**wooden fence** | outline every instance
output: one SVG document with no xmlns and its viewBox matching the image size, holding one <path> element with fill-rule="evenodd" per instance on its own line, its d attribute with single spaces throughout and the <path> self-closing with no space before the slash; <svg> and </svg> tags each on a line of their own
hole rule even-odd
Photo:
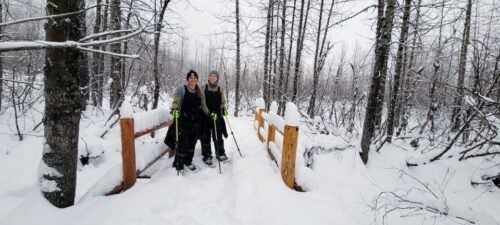
<svg viewBox="0 0 500 225">
<path fill-rule="evenodd" d="M 136 167 L 135 144 L 135 139 L 142 136 L 171 125 L 174 122 L 171 120 L 165 121 L 150 128 L 140 131 L 134 131 L 134 118 L 128 117 L 130 118 L 122 118 L 120 121 L 121 136 L 122 154 L 123 176 L 123 186 L 122 190 L 126 190 L 133 186 L 136 181 L 137 175 L 149 168 L 150 166 L 164 155 L 167 151 L 157 157 L 152 161 L 148 163 L 146 167 L 141 170 L 137 171 Z"/>
<path fill-rule="evenodd" d="M 263 109 L 259 107 L 255 110 L 255 119 L 257 122 L 257 131 L 258 137 L 261 142 L 266 142 L 266 148 L 270 158 L 276 162 L 280 168 L 283 181 L 289 188 L 297 190 L 302 190 L 295 182 L 295 166 L 299 129 L 298 125 L 290 125 L 285 123 L 285 120 L 274 113 L 277 107 L 271 106 L 271 110 L 267 112 Z M 275 143 L 276 139 L 276 132 L 283 136 L 283 140 L 281 154 L 280 158 L 280 152 L 278 147 Z M 267 133 L 265 127 L 265 123 L 267 123 Z"/>
</svg>

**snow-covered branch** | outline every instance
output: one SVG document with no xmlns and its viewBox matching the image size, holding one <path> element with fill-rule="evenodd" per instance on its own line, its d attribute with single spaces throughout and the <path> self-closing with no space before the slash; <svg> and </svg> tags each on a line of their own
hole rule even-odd
<svg viewBox="0 0 500 225">
<path fill-rule="evenodd" d="M 136 31 L 129 34 L 122 36 L 105 40 L 88 42 L 84 43 L 72 41 L 58 42 L 40 41 L 14 41 L 0 42 L 0 52 L 16 51 L 25 50 L 32 50 L 52 48 L 74 48 L 86 51 L 102 53 L 103 54 L 107 54 L 119 57 L 132 58 L 137 58 L 140 56 L 136 55 L 118 54 L 110 52 L 87 48 L 86 47 L 101 45 L 106 45 L 127 40 L 128 39 L 145 31 L 146 27 L 140 29 L 133 29 Z M 120 33 L 133 31 L 131 30 L 121 30 L 116 32 Z M 109 32 L 101 35 L 108 35 L 114 32 Z M 84 40 L 91 39 L 88 38 Z"/>
<path fill-rule="evenodd" d="M 74 41 L 58 42 L 43 41 L 39 40 L 40 41 L 14 41 L 0 42 L 0 52 L 14 51 L 27 50 L 33 50 L 49 48 L 76 48 L 79 44 L 80 43 Z"/>
<path fill-rule="evenodd" d="M 105 51 L 94 49 L 88 48 L 77 46 L 77 50 L 78 49 L 85 51 L 93 52 L 97 53 L 106 54 L 113 56 L 125 58 L 138 58 L 141 56 L 137 55 L 133 55 L 121 54 Z"/>
<path fill-rule="evenodd" d="M 19 20 L 10 21 L 8 22 L 0 23 L 0 27 L 2 27 L 23 23 L 40 20 L 51 19 L 63 17 L 66 17 L 81 13 L 99 6 L 106 6 L 106 4 L 99 4 L 101 5 L 97 5 L 83 9 L 78 11 L 67 13 L 38 17 L 27 18 Z"/>
<path fill-rule="evenodd" d="M 78 42 L 82 43 L 88 40 L 95 39 L 103 36 L 119 34 L 123 33 L 127 33 L 137 31 L 137 29 L 129 29 L 125 30 L 113 30 L 99 33 L 93 34 L 92 34 L 81 39 Z"/>
</svg>

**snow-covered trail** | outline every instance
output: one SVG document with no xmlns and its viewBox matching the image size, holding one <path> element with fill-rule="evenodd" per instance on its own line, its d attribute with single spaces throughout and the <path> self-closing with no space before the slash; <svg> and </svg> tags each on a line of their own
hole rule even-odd
<svg viewBox="0 0 500 225">
<path fill-rule="evenodd" d="M 60 210 L 53 207 L 43 199 L 38 190 L 34 189 L 20 204 L 4 217 L 0 217 L 0 224 L 142 224 L 290 224 L 358 224 L 353 221 L 352 215 L 346 212 L 338 195 L 326 195 L 320 192 L 296 192 L 286 187 L 281 179 L 280 173 L 274 162 L 269 160 L 263 144 L 259 142 L 253 124 L 253 118 L 249 117 L 230 118 L 230 122 L 243 155 L 241 159 L 230 135 L 225 141 L 226 152 L 232 161 L 221 164 L 223 174 L 219 174 L 218 168 L 209 168 L 204 166 L 201 160 L 201 153 L 198 143 L 193 163 L 199 168 L 197 172 L 186 171 L 185 176 L 178 176 L 172 166 L 172 159 L 161 159 L 151 179 L 139 179 L 137 184 L 126 192 L 114 196 L 85 198 L 72 207 Z"/>
</svg>

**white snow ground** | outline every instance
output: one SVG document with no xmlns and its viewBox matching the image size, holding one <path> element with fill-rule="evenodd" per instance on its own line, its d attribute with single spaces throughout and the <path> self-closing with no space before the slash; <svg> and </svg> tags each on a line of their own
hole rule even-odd
<svg viewBox="0 0 500 225">
<path fill-rule="evenodd" d="M 487 190 L 472 187 L 469 182 L 478 168 L 476 163 L 466 164 L 453 161 L 443 161 L 416 168 L 406 168 L 405 159 L 409 154 L 398 147 L 401 143 L 388 144 L 378 153 L 372 153 L 368 167 L 363 165 L 354 148 L 315 155 L 313 171 L 299 171 L 302 180 L 307 186 L 308 192 L 298 192 L 288 189 L 281 180 L 280 173 L 274 162 L 269 160 L 263 144 L 259 143 L 253 124 L 253 116 L 229 117 L 244 157 L 240 159 L 231 136 L 225 140 L 226 151 L 232 160 L 226 164 L 222 164 L 222 174 L 218 174 L 218 168 L 203 167 L 198 143 L 194 162 L 200 169 L 196 172 L 186 172 L 186 176 L 177 176 L 176 171 L 171 168 L 172 159 L 164 158 L 148 172 L 154 175 L 149 179 L 139 179 L 137 184 L 129 190 L 118 195 L 103 197 L 82 196 L 106 173 L 121 162 L 119 128 L 115 127 L 102 139 L 98 137 L 102 132 L 106 116 L 91 108 L 82 117 L 80 154 L 89 154 L 97 158 L 91 160 L 91 164 L 79 167 L 77 187 L 77 200 L 75 206 L 64 209 L 55 208 L 42 197 L 36 185 L 37 172 L 42 150 L 43 127 L 31 132 L 33 127 L 41 118 L 41 112 L 23 118 L 22 125 L 25 140 L 21 141 L 11 134 L 15 133 L 12 114 L 7 110 L 0 118 L 0 225 L 23 225 L 38 224 L 42 225 L 89 224 L 270 224 L 328 224 L 351 225 L 383 224 L 383 208 L 376 214 L 371 210 L 375 199 L 383 191 L 407 192 L 410 188 L 418 192 L 410 192 L 409 199 L 426 202 L 422 206 L 449 208 L 450 217 L 445 217 L 419 211 L 412 214 L 405 211 L 393 211 L 386 218 L 387 224 L 467 224 L 463 221 L 452 216 L 461 216 L 486 225 L 500 224 L 500 192 L 494 188 Z M 161 146 L 166 130 L 161 130 L 154 139 L 147 137 L 136 140 L 137 151 L 146 150 L 152 146 Z M 315 144 L 323 145 L 342 143 L 340 138 L 331 135 L 317 137 Z M 422 184 L 400 173 L 399 169 L 421 180 L 430 190 L 434 190 L 437 196 L 428 193 Z M 300 141 L 302 147 L 311 142 L 303 132 L 308 132 L 301 127 Z M 384 202 L 398 204 L 394 199 L 388 198 Z M 352 143 L 356 147 L 357 140 Z"/>
</svg>

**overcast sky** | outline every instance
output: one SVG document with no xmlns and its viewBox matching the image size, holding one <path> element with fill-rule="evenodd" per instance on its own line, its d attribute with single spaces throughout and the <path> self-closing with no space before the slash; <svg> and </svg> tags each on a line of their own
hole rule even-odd
<svg viewBox="0 0 500 225">
<path fill-rule="evenodd" d="M 208 45 L 210 34 L 217 33 L 226 30 L 234 30 L 233 24 L 223 22 L 220 18 L 224 15 L 232 15 L 234 6 L 234 1 L 222 0 L 190 0 L 188 1 L 174 1 L 170 7 L 181 19 L 184 26 L 184 31 L 192 46 L 196 42 Z M 372 9 L 365 13 L 340 25 L 333 28 L 330 32 L 329 39 L 336 44 L 334 52 L 340 52 L 341 42 L 345 43 L 347 52 L 351 52 L 354 48 L 357 42 L 361 50 L 368 50 L 373 43 L 373 38 L 374 34 L 371 26 L 372 22 L 368 20 L 376 15 L 376 10 Z M 262 17 L 264 12 L 257 10 L 260 0 L 240 0 L 242 19 L 247 23 L 255 27 L 264 25 L 256 17 Z M 375 3 L 369 0 L 357 0 L 342 6 L 342 12 L 352 14 L 370 5 Z M 293 0 L 288 2 L 293 5 Z"/>
</svg>

